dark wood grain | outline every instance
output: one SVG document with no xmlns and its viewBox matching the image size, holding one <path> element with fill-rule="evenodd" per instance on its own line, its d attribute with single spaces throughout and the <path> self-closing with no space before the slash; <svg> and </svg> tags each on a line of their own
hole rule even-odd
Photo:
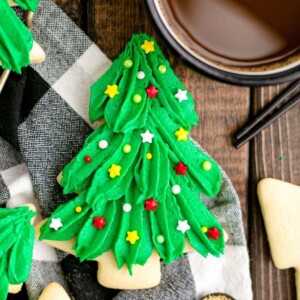
<svg viewBox="0 0 300 300">
<path fill-rule="evenodd" d="M 57 5 L 74 21 L 79 27 L 84 28 L 85 26 L 83 18 L 84 14 L 83 5 L 82 6 L 83 1 L 81 0 L 53 0 L 53 2 Z"/>
<path fill-rule="evenodd" d="M 300 185 L 300 174 L 299 170 L 300 162 L 300 153 L 299 149 L 300 141 L 300 105 L 289 112 L 256 137 L 252 143 L 250 168 L 251 187 L 249 197 L 249 206 L 251 226 L 249 241 L 251 261 L 251 268 L 253 283 L 254 298 L 264 300 L 274 299 L 279 300 L 291 300 L 296 299 L 296 295 L 294 283 L 294 270 L 279 270 L 275 268 L 271 260 L 269 247 L 265 231 L 262 217 L 256 193 L 256 186 L 258 181 L 263 178 L 270 177 L 283 180 Z M 253 89 L 253 114 L 255 114 L 277 95 L 286 85 L 260 88 Z M 280 156 L 284 156 L 284 160 L 280 160 Z"/>
<path fill-rule="evenodd" d="M 232 147 L 232 135 L 241 124 L 248 118 L 249 108 L 249 89 L 223 84 L 203 76 L 188 69 L 186 66 L 182 65 L 181 68 L 175 67 L 174 69 L 177 74 L 182 74 L 181 79 L 196 101 L 196 108 L 200 121 L 198 126 L 193 129 L 192 135 L 208 152 L 218 162 L 228 175 L 232 182 L 240 198 L 243 215 L 245 229 L 247 235 L 247 217 L 248 219 L 246 198 L 247 194 L 248 174 L 248 145 L 238 151 Z M 181 70 L 183 67 L 185 71 Z"/>
<path fill-rule="evenodd" d="M 87 5 L 88 15 L 87 23 L 88 25 L 88 33 L 90 37 L 101 49 L 105 53 L 112 59 L 116 58 L 123 49 L 133 33 L 145 32 L 151 35 L 154 35 L 154 30 L 147 17 L 140 1 L 124 1 L 120 0 L 108 1 L 104 1 L 90 0 Z"/>
</svg>

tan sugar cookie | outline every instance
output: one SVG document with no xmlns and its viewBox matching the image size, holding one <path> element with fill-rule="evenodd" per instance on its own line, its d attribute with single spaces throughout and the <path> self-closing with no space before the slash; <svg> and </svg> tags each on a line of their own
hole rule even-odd
<svg viewBox="0 0 300 300">
<path fill-rule="evenodd" d="M 144 266 L 136 265 L 133 268 L 133 275 L 130 277 L 126 264 L 120 269 L 118 269 L 115 257 L 112 251 L 108 251 L 99 257 L 95 259 L 98 263 L 98 269 L 97 276 L 98 282 L 103 286 L 118 289 L 143 289 L 155 287 L 161 282 L 161 271 L 160 258 L 155 250 L 152 255 Z M 72 247 L 75 242 L 75 238 L 68 241 L 62 241 L 42 240 L 47 244 L 53 247 L 71 254 L 76 255 Z M 39 238 L 40 234 L 40 229 L 47 220 L 47 218 L 36 225 L 36 238 Z M 195 251 L 186 238 L 186 242 L 184 252 L 187 253 Z M 61 183 L 62 177 L 62 172 L 56 177 L 59 184 Z M 226 231 L 224 229 L 224 239 L 227 243 L 229 237 Z"/>
<path fill-rule="evenodd" d="M 98 263 L 98 271 L 97 275 L 98 281 L 101 285 L 111 288 L 120 289 L 144 289 L 156 286 L 160 283 L 161 278 L 160 259 L 155 250 L 144 266 L 137 265 L 133 266 L 133 276 L 130 275 L 126 266 L 124 266 L 120 269 L 118 269 L 115 258 L 111 250 L 95 259 Z M 76 253 L 71 249 L 76 239 L 72 239 L 68 241 L 56 241 L 44 240 L 45 243 L 58 249 L 74 255 Z M 46 219 L 36 225 L 36 237 L 39 238 L 40 234 L 40 227 L 48 220 Z"/>
<path fill-rule="evenodd" d="M 13 7 L 16 6 L 18 6 L 18 4 L 17 4 L 13 1 L 12 0 L 8 0 L 9 5 Z"/>
<path fill-rule="evenodd" d="M 18 284 L 20 285 L 9 285 L 9 293 L 14 294 L 16 294 L 20 292 L 22 288 L 23 284 Z"/>
<path fill-rule="evenodd" d="M 71 162 L 64 167 L 61 183 L 64 195 L 79 192 L 74 198 L 59 206 L 40 229 L 40 240 L 67 241 L 59 244 L 71 251 L 70 239 L 75 237 L 74 251 L 81 260 L 96 260 L 99 264 L 98 281 L 109 288 L 131 289 L 149 288 L 159 284 L 161 275 L 160 268 L 160 258 L 168 265 L 183 255 L 192 247 L 186 247 L 187 238 L 195 250 L 206 258 L 210 254 L 218 258 L 224 253 L 225 241 L 223 227 L 198 194 L 211 198 L 218 195 L 221 187 L 222 173 L 217 163 L 199 148 L 195 142 L 189 139 L 190 127 L 198 122 L 194 101 L 164 57 L 155 39 L 145 34 L 141 33 L 132 36 L 122 53 L 112 64 L 108 71 L 92 85 L 89 112 L 90 121 L 93 123 L 103 117 L 106 122 L 87 137 L 83 146 Z M 176 83 L 172 89 L 166 83 L 171 81 Z"/>
<path fill-rule="evenodd" d="M 272 257 L 274 263 L 277 268 L 282 269 L 295 268 L 296 274 L 296 278 L 297 298 L 300 299 L 300 257 L 299 253 L 300 245 L 300 220 L 299 216 L 300 208 L 300 187 L 286 182 L 275 179 L 268 178 L 262 180 L 258 183 L 257 192 L 264 220 Z"/>
<path fill-rule="evenodd" d="M 44 289 L 38 300 L 71 300 L 71 299 L 66 292 L 62 286 L 56 282 L 52 282 Z"/>
<path fill-rule="evenodd" d="M 41 63 L 45 61 L 46 57 L 45 53 L 39 44 L 37 44 L 34 40 L 33 46 L 30 52 L 30 62 L 33 64 L 37 64 Z"/>
<path fill-rule="evenodd" d="M 118 289 L 144 289 L 154 287 L 160 284 L 161 276 L 161 271 L 160 258 L 155 250 L 152 255 L 144 266 L 137 265 L 133 266 L 133 275 L 130 277 L 126 264 L 120 269 L 118 269 L 116 261 L 112 251 L 108 251 L 99 257 L 95 259 L 98 263 L 98 269 L 97 276 L 98 282 L 103 286 Z M 75 238 L 68 241 L 62 241 L 42 240 L 47 244 L 53 247 L 71 254 L 76 255 L 72 247 L 75 242 Z M 36 232 L 36 238 L 39 238 L 40 234 L 40 229 L 47 220 L 46 218 L 35 226 Z M 186 244 L 184 252 L 187 253 L 195 251 L 186 238 Z M 228 242 L 228 234 L 224 231 L 225 242 Z"/>
<path fill-rule="evenodd" d="M 30 61 L 32 64 L 36 64 L 44 62 L 46 57 L 45 53 L 39 44 L 38 44 L 34 41 L 32 48 L 30 52 Z M 10 0 L 8 2 L 10 6 L 14 7 L 19 5 Z M 2 63 L 0 60 L 0 65 L 1 67 Z"/>
<path fill-rule="evenodd" d="M 19 284 L 15 285 L 11 284 L 9 286 L 9 293 L 14 294 L 16 294 L 20 292 L 22 288 L 23 284 Z M 35 211 L 33 212 L 37 212 L 37 211 L 36 207 L 32 204 L 27 204 L 23 206 L 28 206 L 30 210 Z M 34 216 L 31 220 L 31 224 L 33 224 L 35 219 L 35 218 Z"/>
</svg>

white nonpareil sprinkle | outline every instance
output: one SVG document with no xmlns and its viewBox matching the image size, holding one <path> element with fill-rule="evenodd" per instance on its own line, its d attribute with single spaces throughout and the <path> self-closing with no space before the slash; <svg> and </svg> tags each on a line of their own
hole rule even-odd
<svg viewBox="0 0 300 300">
<path fill-rule="evenodd" d="M 145 73 L 143 71 L 139 71 L 137 74 L 137 78 L 141 80 L 145 78 Z"/>
<path fill-rule="evenodd" d="M 123 211 L 126 212 L 130 212 L 132 208 L 130 204 L 128 203 L 127 203 L 123 205 Z"/>
<path fill-rule="evenodd" d="M 101 140 L 99 143 L 99 148 L 102 149 L 106 149 L 108 146 L 108 142 L 105 140 Z"/>
<path fill-rule="evenodd" d="M 173 185 L 172 188 L 172 193 L 176 195 L 177 193 L 178 195 L 181 191 L 181 189 L 179 185 Z"/>
</svg>

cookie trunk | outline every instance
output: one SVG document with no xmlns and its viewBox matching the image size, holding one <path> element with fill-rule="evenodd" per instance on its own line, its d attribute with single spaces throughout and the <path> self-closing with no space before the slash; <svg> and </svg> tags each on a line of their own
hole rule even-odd
<svg viewBox="0 0 300 300">
<path fill-rule="evenodd" d="M 144 266 L 136 265 L 133 266 L 133 276 L 130 275 L 126 264 L 120 269 L 118 269 L 116 260 L 112 251 L 109 251 L 95 259 L 98 263 L 98 268 L 97 277 L 100 284 L 107 287 L 115 289 L 142 289 L 151 288 L 159 285 L 161 278 L 161 270 L 160 259 L 156 251 L 153 252 Z M 72 247 L 75 242 L 75 238 L 67 241 L 60 241 L 44 240 L 45 243 L 62 251 L 75 255 L 75 253 Z M 40 238 L 40 227 L 48 220 L 46 219 L 35 225 L 36 233 L 36 238 Z"/>
<path fill-rule="evenodd" d="M 159 285 L 161 278 L 161 272 L 160 259 L 155 250 L 144 266 L 136 265 L 133 266 L 133 276 L 130 276 L 127 266 L 125 265 L 120 269 L 118 269 L 114 255 L 112 251 L 109 251 L 100 256 L 97 260 L 99 264 L 98 265 L 98 270 L 97 277 L 100 284 L 106 287 L 118 289 L 142 289 L 151 288 Z"/>
</svg>

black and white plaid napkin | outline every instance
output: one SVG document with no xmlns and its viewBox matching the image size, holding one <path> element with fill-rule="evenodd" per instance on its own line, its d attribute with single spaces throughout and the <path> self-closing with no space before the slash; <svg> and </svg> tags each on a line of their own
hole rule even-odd
<svg viewBox="0 0 300 300">
<path fill-rule="evenodd" d="M 47 62 L 24 69 L 22 76 L 12 74 L 0 97 L 0 204 L 11 207 L 30 202 L 38 206 L 42 217 L 47 217 L 59 205 L 71 198 L 62 195 L 62 190 L 56 182 L 56 176 L 81 148 L 86 137 L 97 125 L 90 124 L 88 116 L 90 85 L 106 71 L 112 63 L 85 35 L 69 18 L 49 0 L 42 0 L 34 21 L 34 34 L 36 41 L 46 50 Z M 197 253 L 191 253 L 171 264 L 162 266 L 163 277 L 160 286 L 148 290 L 132 291 L 121 291 L 111 290 L 100 286 L 96 280 L 97 262 L 79 263 L 78 259 L 54 249 L 38 241 L 35 242 L 34 257 L 31 274 L 26 284 L 29 300 L 36 300 L 44 287 L 52 281 L 56 281 L 62 284 L 75 300 L 133 299 L 197 299 L 209 293 L 216 292 L 228 293 L 238 300 L 252 300 L 251 283 L 249 269 L 249 260 L 243 228 L 239 200 L 228 177 L 223 172 L 223 184 L 220 193 L 215 199 L 207 201 L 207 205 L 218 218 L 231 236 L 224 255 L 220 259 L 212 257 L 204 259 Z"/>
</svg>

